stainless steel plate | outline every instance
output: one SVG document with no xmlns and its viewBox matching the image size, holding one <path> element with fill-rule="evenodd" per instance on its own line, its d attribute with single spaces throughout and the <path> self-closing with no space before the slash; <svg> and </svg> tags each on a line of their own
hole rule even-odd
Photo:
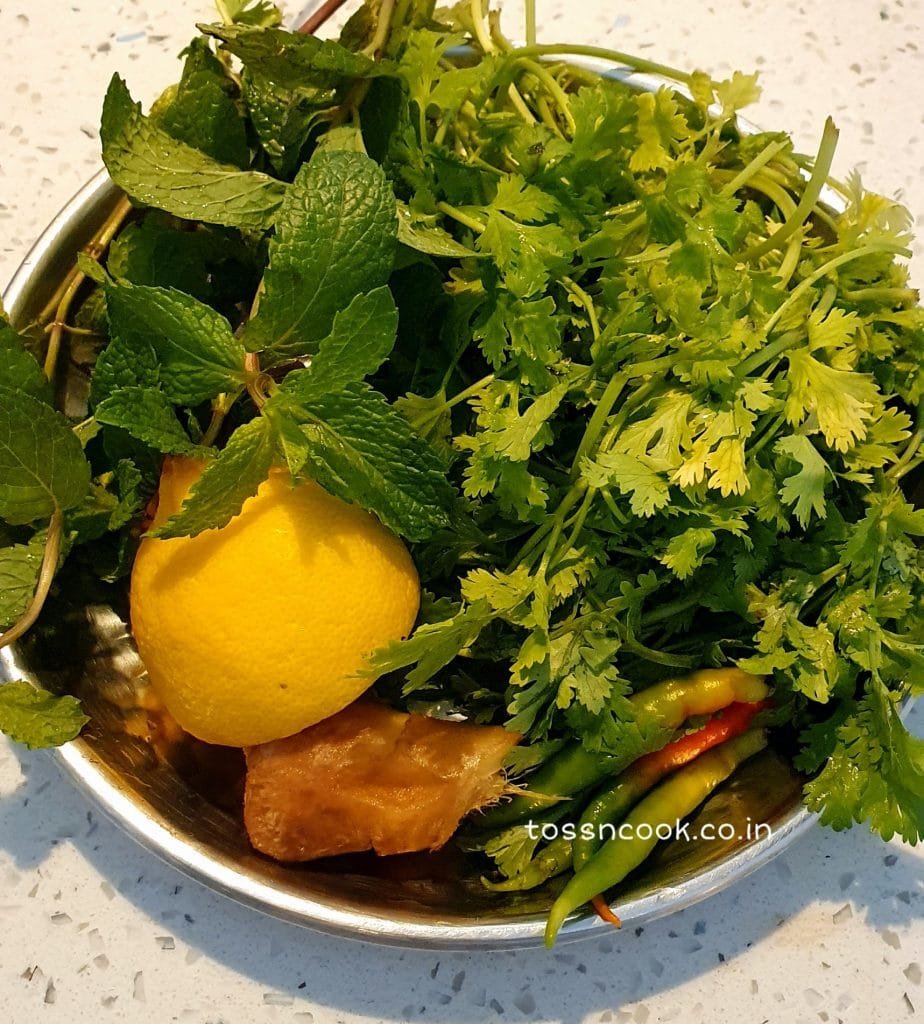
<svg viewBox="0 0 924 1024">
<path fill-rule="evenodd" d="M 80 739 L 52 754 L 79 786 L 139 842 L 192 877 L 242 903 L 313 928 L 377 942 L 425 948 L 503 948 L 540 944 L 546 912 L 558 886 L 554 882 L 534 893 L 507 895 L 488 893 L 461 854 L 376 859 L 364 856 L 304 866 L 286 866 L 261 857 L 249 847 L 240 817 L 240 756 L 190 741 L 175 744 L 159 726 L 146 689 L 143 670 L 127 628 L 126 596 L 123 589 L 102 586 L 68 565 L 34 632 L 13 650 L 0 651 L 0 679 L 30 678 L 55 692 L 72 692 L 83 700 L 92 721 Z M 780 755 L 768 751 L 748 764 L 698 812 L 698 820 L 768 822 L 773 834 L 753 841 L 669 843 L 620 889 L 617 912 L 629 927 L 685 908 L 745 877 L 790 845 L 814 820 L 800 803 L 801 781 Z M 48 299 L 74 258 L 117 201 L 118 193 L 103 171 L 94 177 L 58 215 L 26 258 L 3 297 L 14 324 L 27 325 Z M 568 921 L 559 942 L 590 936 L 609 928 L 592 915 Z M 650 76 L 626 76 L 637 88 L 652 89 L 664 83 Z M 80 391 L 80 380 L 70 380 L 64 392 Z M 837 208 L 837 197 L 830 193 L 825 200 Z"/>
</svg>

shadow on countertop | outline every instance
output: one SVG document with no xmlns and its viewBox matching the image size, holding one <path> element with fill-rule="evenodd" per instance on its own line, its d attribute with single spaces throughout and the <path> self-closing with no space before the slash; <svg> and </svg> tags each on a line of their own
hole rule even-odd
<svg viewBox="0 0 924 1024">
<path fill-rule="evenodd" d="M 18 751 L 25 779 L 17 789 L 0 799 L 0 846 L 21 870 L 36 869 L 56 844 L 69 843 L 93 866 L 102 879 L 182 943 L 264 986 L 268 1002 L 274 999 L 298 1012 L 300 999 L 335 1010 L 397 1021 L 425 1019 L 436 1024 L 481 1022 L 501 1016 L 508 1020 L 546 1019 L 575 1024 L 590 1015 L 637 1002 L 731 961 L 812 902 L 820 900 L 831 904 L 833 930 L 844 915 L 857 914 L 878 930 L 900 927 L 922 915 L 919 858 L 897 845 L 886 846 L 862 827 L 841 835 L 817 828 L 775 861 L 728 890 L 682 912 L 633 931 L 567 945 L 549 953 L 541 949 L 467 953 L 409 950 L 369 945 L 317 933 L 263 916 L 214 893 L 156 859 L 99 814 L 45 754 Z M 383 981 L 387 977 L 387 992 L 390 1005 L 383 1005 Z M 910 879 L 903 891 L 897 879 Z M 924 720 L 919 708 L 912 721 Z"/>
</svg>

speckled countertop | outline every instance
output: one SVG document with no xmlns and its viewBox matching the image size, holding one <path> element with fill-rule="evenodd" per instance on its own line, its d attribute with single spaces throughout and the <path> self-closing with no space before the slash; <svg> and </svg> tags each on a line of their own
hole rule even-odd
<svg viewBox="0 0 924 1024">
<path fill-rule="evenodd" d="M 816 828 L 786 854 L 728 892 L 644 930 L 562 948 L 559 952 L 440 954 L 376 948 L 313 934 L 237 907 L 166 867 L 97 815 L 46 757 L 0 743 L 0 1018 L 15 1024 L 38 1021 L 222 1024 L 394 1021 L 471 1022 L 500 1021 L 775 1024 L 840 1021 L 861 1024 L 924 1018 L 924 851 L 883 844 L 860 828 L 839 836 Z M 537 0 L 544 39 L 591 41 L 718 73 L 758 68 L 765 95 L 751 115 L 760 125 L 791 129 L 803 150 L 813 152 L 824 116 L 832 111 L 842 131 L 836 172 L 858 166 L 869 184 L 904 199 L 924 236 L 924 5 L 918 0 L 726 0 L 712 4 L 701 0 Z M 112 71 L 123 71 L 137 95 L 148 101 L 177 73 L 174 58 L 194 22 L 212 18 L 208 3 L 177 0 L 120 3 L 108 0 L 3 0 L 0 42 L 0 280 L 7 281 L 39 231 L 98 165 L 96 127 L 101 98 Z M 506 4 L 505 25 L 516 36 L 520 5 Z M 924 283 L 924 254 L 919 244 L 915 282 Z M 924 731 L 921 708 L 910 719 L 916 732 Z"/>
</svg>

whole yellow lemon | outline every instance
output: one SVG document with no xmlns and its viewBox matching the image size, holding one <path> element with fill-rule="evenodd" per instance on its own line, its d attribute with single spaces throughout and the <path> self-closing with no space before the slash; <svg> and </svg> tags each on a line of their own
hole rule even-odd
<svg viewBox="0 0 924 1024">
<path fill-rule="evenodd" d="M 369 686 L 361 673 L 369 654 L 385 643 L 405 637 L 411 631 L 419 606 L 419 579 L 410 555 L 400 540 L 371 515 L 332 496 L 310 480 L 293 486 L 287 470 L 274 470 L 229 525 L 188 538 L 141 540 L 131 579 L 131 622 L 137 646 L 156 693 L 185 731 L 209 743 L 244 747 L 287 737 L 343 709 Z M 176 512 L 206 463 L 190 458 L 167 458 L 161 475 L 155 526 Z"/>
</svg>

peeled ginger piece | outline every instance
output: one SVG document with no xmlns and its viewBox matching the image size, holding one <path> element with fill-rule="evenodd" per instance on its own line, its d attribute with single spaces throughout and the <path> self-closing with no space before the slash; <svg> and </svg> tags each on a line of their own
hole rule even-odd
<svg viewBox="0 0 924 1024">
<path fill-rule="evenodd" d="M 467 813 L 496 801 L 506 784 L 501 762 L 520 737 L 500 727 L 441 721 L 421 715 L 401 713 L 370 700 L 360 700 L 335 715 L 291 737 L 246 749 L 245 825 L 252 845 L 260 852 L 281 861 L 303 861 L 344 853 L 372 850 L 381 855 L 438 849 L 446 843 Z"/>
</svg>

